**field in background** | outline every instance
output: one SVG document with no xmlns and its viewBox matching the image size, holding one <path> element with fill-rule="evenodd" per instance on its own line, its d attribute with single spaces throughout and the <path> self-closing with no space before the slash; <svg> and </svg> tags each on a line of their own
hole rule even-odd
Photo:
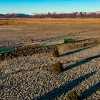
<svg viewBox="0 0 100 100">
<path fill-rule="evenodd" d="M 0 19 L 0 41 L 15 41 L 17 42 L 22 41 L 26 41 L 37 40 L 46 39 L 54 37 L 65 36 L 65 35 L 68 36 L 76 36 L 81 38 L 96 37 L 100 37 L 100 21 L 99 17 L 98 19 L 82 19 L 76 18 L 78 19 Z"/>
<path fill-rule="evenodd" d="M 12 19 L 8 18 L 10 19 L 0 19 L 0 25 L 12 25 L 23 24 L 21 25 L 26 24 L 71 24 L 75 23 L 76 24 L 100 24 L 100 18 L 10 18 Z"/>
</svg>

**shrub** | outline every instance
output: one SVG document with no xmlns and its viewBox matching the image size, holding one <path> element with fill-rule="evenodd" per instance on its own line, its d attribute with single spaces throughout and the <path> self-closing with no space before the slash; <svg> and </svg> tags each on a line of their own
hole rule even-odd
<svg viewBox="0 0 100 100">
<path fill-rule="evenodd" d="M 65 38 L 64 41 L 64 43 L 73 43 L 75 40 L 71 38 Z"/>
<path fill-rule="evenodd" d="M 62 72 L 62 63 L 58 62 L 54 64 L 52 64 L 51 69 L 51 71 L 55 73 L 59 73 Z"/>
<path fill-rule="evenodd" d="M 57 47 L 55 47 L 53 53 L 54 58 L 55 57 L 59 57 L 59 52 Z"/>
<path fill-rule="evenodd" d="M 0 48 L 0 61 L 3 60 L 4 60 L 8 58 L 12 58 L 12 57 L 11 53 L 15 51 L 15 48 L 11 48 L 3 47 L 5 48 Z"/>
</svg>

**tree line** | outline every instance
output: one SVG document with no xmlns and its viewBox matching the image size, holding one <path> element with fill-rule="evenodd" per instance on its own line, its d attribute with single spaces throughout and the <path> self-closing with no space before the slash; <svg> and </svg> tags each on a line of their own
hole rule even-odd
<svg viewBox="0 0 100 100">
<path fill-rule="evenodd" d="M 75 12 L 71 13 L 58 13 L 60 14 L 56 13 L 52 13 L 42 14 L 35 14 L 31 15 L 25 14 L 18 14 L 14 13 L 10 14 L 0 14 L 0 18 L 100 18 L 100 12 L 98 13 L 94 12 L 90 13 L 84 12 Z"/>
</svg>

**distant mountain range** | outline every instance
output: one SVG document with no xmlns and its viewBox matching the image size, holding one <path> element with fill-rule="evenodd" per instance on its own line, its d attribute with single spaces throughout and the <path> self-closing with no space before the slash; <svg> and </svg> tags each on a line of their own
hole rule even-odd
<svg viewBox="0 0 100 100">
<path fill-rule="evenodd" d="M 10 13 L 12 14 L 0 14 L 0 18 L 28 18 L 32 17 L 32 15 L 24 14 Z"/>
<path fill-rule="evenodd" d="M 66 13 L 58 13 L 60 14 L 56 13 L 52 13 L 42 14 L 35 14 L 31 15 L 25 14 L 18 14 L 14 13 L 10 14 L 0 14 L 0 18 L 100 18 L 100 11 L 96 11 L 98 12 L 89 12 L 91 13 L 87 12 L 89 13 L 85 12 L 80 12 Z"/>
</svg>

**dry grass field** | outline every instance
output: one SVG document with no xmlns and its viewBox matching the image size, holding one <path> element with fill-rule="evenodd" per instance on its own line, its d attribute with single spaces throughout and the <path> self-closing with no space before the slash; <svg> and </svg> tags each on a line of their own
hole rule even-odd
<svg viewBox="0 0 100 100">
<path fill-rule="evenodd" d="M 60 36 L 72 36 L 89 37 L 99 37 L 100 31 L 100 21 L 99 17 L 98 19 L 80 19 L 76 18 L 78 19 L 4 19 L 6 20 L 1 19 L 0 22 L 0 41 L 3 40 L 15 40 L 17 41 L 24 40 L 22 41 L 27 40 L 34 39 L 32 40 L 43 39 L 49 38 Z"/>
<path fill-rule="evenodd" d="M 0 100 L 100 100 L 100 19 L 82 19 L 76 18 L 78 19 L 0 19 L 0 47 L 8 46 L 11 47 L 15 47 L 20 45 L 25 47 L 20 47 L 17 52 L 19 54 L 13 54 L 13 58 L 11 54 L 0 55 L 1 58 L 1 56 L 6 59 L 1 60 L 0 58 Z M 76 41 L 69 43 L 63 43 L 65 38 L 66 39 L 71 39 L 70 38 Z M 32 47 L 34 43 L 42 44 L 41 48 L 37 48 L 36 46 L 31 48 L 30 43 Z M 54 46 L 54 49 L 50 48 Z M 28 47 L 27 45 L 29 45 L 29 49 Z M 42 47 L 42 51 L 41 53 L 41 49 Z M 9 56 L 8 58 L 6 57 Z"/>
</svg>

